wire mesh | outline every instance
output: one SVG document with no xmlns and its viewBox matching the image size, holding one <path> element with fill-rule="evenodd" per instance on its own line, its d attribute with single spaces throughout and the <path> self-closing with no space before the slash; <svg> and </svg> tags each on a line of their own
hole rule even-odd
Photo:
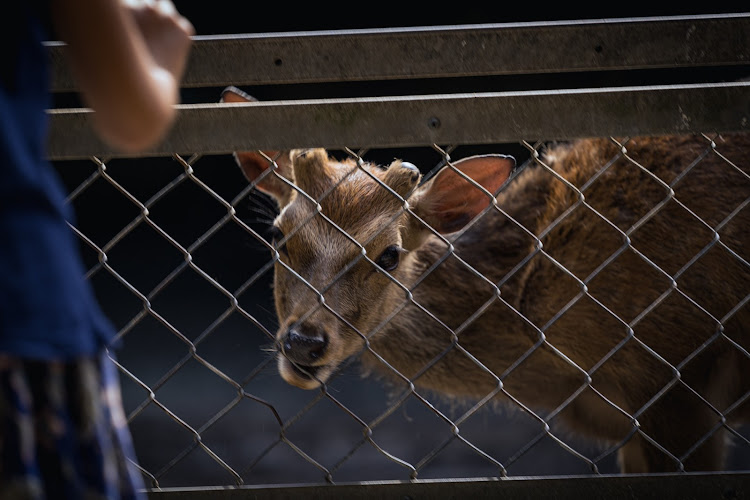
<svg viewBox="0 0 750 500">
<path fill-rule="evenodd" d="M 721 136 L 703 136 L 690 161 L 672 178 L 664 178 L 628 151 L 632 140 L 609 138 L 615 152 L 593 174 L 579 179 L 555 168 L 544 151 L 555 146 L 544 142 L 489 146 L 437 145 L 402 150 L 346 149 L 329 152 L 341 161 L 348 159 L 351 171 L 317 197 L 291 184 L 298 198 L 313 207 L 301 224 L 274 243 L 268 231 L 277 213 L 276 204 L 243 177 L 230 156 L 218 155 L 129 160 L 100 158 L 57 164 L 79 218 L 70 224 L 80 239 L 88 273 L 104 309 L 119 331 L 112 355 L 121 369 L 125 404 L 141 469 L 152 487 L 361 481 L 365 480 L 577 474 L 618 472 L 616 456 L 632 442 L 645 442 L 677 473 L 719 435 L 730 436 L 734 444 L 726 468 L 746 471 L 750 462 L 750 433 L 733 418 L 747 413 L 750 390 L 737 372 L 733 399 L 721 408 L 698 387 L 692 366 L 719 351 L 726 359 L 703 378 L 720 377 L 731 361 L 746 369 L 750 364 L 746 323 L 750 269 L 746 249 L 723 236 L 743 220 L 750 198 L 747 158 L 726 157 Z M 303 392 L 283 382 L 275 366 L 282 347 L 275 335 L 282 319 L 274 313 L 272 281 L 275 269 L 288 275 L 314 297 L 298 324 L 325 314 L 353 332 L 362 347 L 315 390 Z M 399 307 L 380 315 L 373 328 L 363 332 L 332 297 L 356 265 L 378 268 L 378 259 L 365 250 L 385 229 L 406 217 L 413 217 L 443 249 L 413 283 L 403 283 L 392 273 L 378 270 L 405 297 Z M 442 236 L 400 195 L 365 168 L 367 162 L 388 163 L 394 154 L 418 164 L 427 178 L 444 168 L 455 171 L 489 200 L 486 208 L 460 231 Z M 359 240 L 324 210 L 326 196 L 364 175 L 400 205 L 368 239 Z M 353 258 L 334 266 L 318 261 L 315 267 L 328 270 L 323 281 L 285 259 L 279 249 L 314 220 L 353 246 Z M 395 334 L 390 329 L 404 309 L 418 309 L 443 344 L 406 373 L 376 339 Z M 475 330 L 498 307 L 516 318 L 529 344 L 500 371 L 490 366 L 493 355 L 466 348 L 468 336 L 500 334 Z M 711 423 L 678 449 L 643 425 L 676 390 L 685 401 L 684 419 L 697 407 Z M 450 319 L 423 299 L 437 269 L 451 265 L 478 284 L 473 307 Z M 504 202 L 529 171 L 551 186 L 565 203 L 544 224 L 530 228 L 529 214 L 516 215 Z M 490 192 L 455 167 L 457 158 L 509 147 L 520 164 L 501 193 Z M 494 264 L 468 259 L 462 241 L 482 246 L 490 217 L 506 220 L 525 249 L 512 266 L 487 272 Z M 627 406 L 602 379 L 628 350 L 637 350 L 648 363 L 632 367 L 621 382 L 626 389 L 641 369 L 660 381 L 658 390 Z M 627 307 L 604 296 L 602 281 L 626 258 L 660 289 L 629 299 Z M 727 266 L 720 274 L 734 276 L 736 301 L 719 310 L 700 301 L 689 286 L 695 275 L 710 272 L 716 258 Z M 676 214 L 690 221 L 691 233 L 661 244 L 687 247 L 690 258 L 682 262 L 666 251 L 659 254 L 641 236 L 656 219 Z M 540 370 L 577 382 L 542 405 L 517 385 L 544 356 L 555 364 Z M 559 340 L 584 310 L 602 324 L 596 345 L 600 350 L 591 364 Z M 683 321 L 655 337 L 647 335 L 677 303 L 706 333 L 697 343 L 671 352 L 661 350 L 664 335 L 677 344 Z M 619 197 L 624 189 L 643 189 L 643 207 L 626 207 L 614 218 L 602 208 L 601 188 L 626 169 L 637 183 L 607 191 Z M 582 438 L 570 422 L 582 408 L 598 408 L 601 426 L 608 419 L 621 422 L 625 432 L 606 442 Z M 543 315 L 506 292 L 539 265 L 550 275 L 548 295 L 524 299 L 551 304 Z M 463 367 L 472 366 L 485 382 L 466 398 L 451 386 L 442 392 L 424 381 L 446 366 L 460 387 Z M 692 181 L 710 158 L 734 187 L 730 207 L 713 191 Z M 555 239 L 584 223 L 603 236 L 598 249 L 594 241 L 579 241 L 576 254 L 563 251 Z M 700 212 L 708 204 L 691 205 L 697 188 L 718 207 L 712 212 Z M 368 368 L 384 377 L 360 378 L 359 359 L 368 357 Z M 433 292 L 451 298 L 449 286 Z M 378 303 L 363 303 L 357 307 L 378 308 Z"/>
</svg>

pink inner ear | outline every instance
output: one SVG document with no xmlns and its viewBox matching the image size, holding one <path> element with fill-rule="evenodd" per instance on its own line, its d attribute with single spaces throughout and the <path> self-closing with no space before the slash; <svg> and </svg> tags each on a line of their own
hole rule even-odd
<svg viewBox="0 0 750 500">
<path fill-rule="evenodd" d="M 257 102 L 257 99 L 241 90 L 235 87 L 231 86 L 224 89 L 221 96 L 221 102 L 235 103 L 236 102 Z"/>
<path fill-rule="evenodd" d="M 254 151 L 249 151 L 245 152 L 236 152 L 235 154 L 237 161 L 246 177 L 251 182 L 257 179 L 263 172 L 271 167 L 271 163 L 259 153 Z M 265 151 L 269 158 L 273 158 L 279 153 L 276 151 Z"/>
<path fill-rule="evenodd" d="M 245 176 L 251 182 L 257 182 L 256 187 L 262 191 L 274 197 L 281 207 L 290 201 L 292 191 L 288 184 L 293 178 L 288 161 L 288 155 L 286 158 L 277 151 L 263 151 L 267 156 L 272 159 L 276 158 L 277 169 L 276 173 L 266 173 L 262 179 L 258 179 L 266 172 L 272 168 L 272 162 L 256 151 L 247 151 L 243 152 L 236 152 L 235 157 Z"/>
<path fill-rule="evenodd" d="M 465 159 L 454 164 L 454 166 L 494 195 L 506 181 L 515 166 L 515 162 L 513 158 L 504 156 L 478 156 Z M 459 180 L 461 187 L 469 183 L 459 175 L 452 171 L 452 176 Z"/>
<path fill-rule="evenodd" d="M 491 199 L 488 195 L 452 169 L 446 168 L 436 177 L 427 194 L 431 215 L 429 219 L 434 228 L 442 233 L 454 232 L 460 229 L 482 211 L 491 203 Z M 507 180 L 515 165 L 514 158 L 502 156 L 479 156 L 465 159 L 454 164 L 456 168 L 494 195 Z"/>
</svg>

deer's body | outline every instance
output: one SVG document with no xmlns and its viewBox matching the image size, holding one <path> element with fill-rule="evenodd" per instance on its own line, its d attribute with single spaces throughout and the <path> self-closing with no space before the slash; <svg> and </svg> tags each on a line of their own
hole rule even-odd
<svg viewBox="0 0 750 500">
<path fill-rule="evenodd" d="M 707 403 L 723 413 L 750 391 L 750 359 L 731 343 L 750 348 L 750 306 L 731 312 L 750 294 L 750 269 L 717 242 L 680 273 L 716 236 L 697 216 L 714 229 L 747 199 L 749 182 L 712 152 L 674 187 L 678 203 L 669 199 L 668 189 L 626 160 L 620 160 L 582 193 L 591 209 L 580 204 L 550 229 L 550 225 L 578 201 L 578 194 L 541 168 L 526 169 L 496 199 L 509 218 L 490 211 L 455 242 L 455 253 L 493 283 L 502 283 L 500 297 L 468 325 L 461 326 L 494 296 L 493 287 L 453 257 L 434 269 L 414 291 L 414 300 L 451 329 L 464 328 L 457 336 L 458 344 L 502 379 L 506 392 L 531 409 L 558 410 L 565 425 L 581 433 L 615 443 L 625 440 L 635 426 L 629 416 L 635 416 L 644 431 L 679 459 L 722 419 Z M 405 377 L 412 378 L 451 345 L 451 334 L 419 308 L 409 306 L 371 340 L 372 349 L 365 352 L 364 363 L 380 371 L 391 372 L 369 352 L 378 353 Z M 455 348 L 417 379 L 416 384 L 451 396 L 483 398 L 497 387 L 496 379 Z M 628 153 L 668 185 L 709 148 L 703 138 L 672 137 L 655 139 L 635 139 L 627 144 Z M 549 166 L 579 189 L 619 153 L 611 140 L 585 140 L 549 153 Z M 623 447 L 621 464 L 626 471 L 676 470 L 677 462 L 636 435 Z M 445 256 L 446 246 L 435 236 L 407 257 L 398 278 L 408 289 L 433 262 Z M 721 243 L 747 261 L 750 236 L 750 210 L 742 210 L 718 230 Z M 688 468 L 703 470 L 722 467 L 725 433 L 720 431 L 684 460 Z M 728 136 L 717 148 L 747 170 L 750 147 L 748 136 Z M 663 208 L 630 234 L 630 246 L 626 245 L 625 234 L 654 208 L 663 203 Z M 750 404 L 728 413 L 729 420 L 750 420 Z M 525 231 L 541 237 L 543 253 L 535 250 L 538 242 Z M 403 294 L 393 292 L 393 305 L 403 302 Z M 654 403 L 648 403 L 670 385 L 671 389 Z M 588 372 L 593 390 L 586 387 Z"/>
<path fill-rule="evenodd" d="M 310 389 L 325 384 L 347 358 L 358 355 L 367 369 L 450 397 L 479 399 L 491 396 L 552 415 L 552 422 L 617 447 L 623 472 L 721 469 L 728 426 L 750 421 L 750 231 L 749 182 L 750 135 L 731 134 L 716 138 L 717 154 L 704 136 L 637 138 L 625 142 L 626 154 L 610 139 L 583 140 L 547 150 L 542 166 L 527 167 L 501 188 L 513 166 L 508 157 L 479 157 L 457 162 L 421 186 L 417 169 L 397 161 L 387 168 L 336 161 L 320 149 L 279 156 L 277 172 L 267 172 L 269 162 L 256 153 L 238 153 L 236 157 L 249 179 L 277 199 L 282 210 L 275 223 L 278 256 L 274 289 L 279 323 L 279 369 L 286 382 Z M 487 208 L 496 193 L 497 207 Z"/>
</svg>

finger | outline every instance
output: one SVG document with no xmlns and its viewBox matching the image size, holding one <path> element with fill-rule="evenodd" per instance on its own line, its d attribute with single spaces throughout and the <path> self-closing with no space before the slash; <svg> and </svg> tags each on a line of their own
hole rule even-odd
<svg viewBox="0 0 750 500">
<path fill-rule="evenodd" d="M 155 7 L 156 0 L 120 0 L 120 4 L 126 8 L 132 11 L 141 11 L 146 9 Z"/>
<path fill-rule="evenodd" d="M 177 10 L 172 1 L 168 0 L 155 0 L 155 9 L 160 12 L 163 16 L 170 17 L 177 16 L 178 14 Z"/>
<path fill-rule="evenodd" d="M 190 36 L 195 36 L 195 29 L 191 22 L 187 18 L 180 16 L 178 20 L 178 23 L 183 32 Z"/>
</svg>

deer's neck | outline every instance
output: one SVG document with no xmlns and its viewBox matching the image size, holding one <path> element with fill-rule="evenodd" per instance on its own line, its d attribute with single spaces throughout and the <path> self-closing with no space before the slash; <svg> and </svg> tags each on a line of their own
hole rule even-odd
<svg viewBox="0 0 750 500">
<path fill-rule="evenodd" d="M 455 253 L 451 254 L 443 241 L 435 236 L 408 255 L 402 264 L 398 279 L 411 293 L 411 297 L 395 285 L 390 287 L 380 315 L 391 318 L 371 339 L 371 347 L 376 356 L 369 352 L 364 361 L 369 367 L 401 380 L 405 377 L 419 385 L 457 395 L 483 395 L 498 383 L 488 370 L 500 376 L 533 345 L 536 334 L 518 311 L 529 269 L 525 263 L 534 252 L 536 224 L 545 207 L 545 187 L 534 175 L 522 175 L 498 199 L 504 213 L 490 211 L 454 241 Z"/>
</svg>

